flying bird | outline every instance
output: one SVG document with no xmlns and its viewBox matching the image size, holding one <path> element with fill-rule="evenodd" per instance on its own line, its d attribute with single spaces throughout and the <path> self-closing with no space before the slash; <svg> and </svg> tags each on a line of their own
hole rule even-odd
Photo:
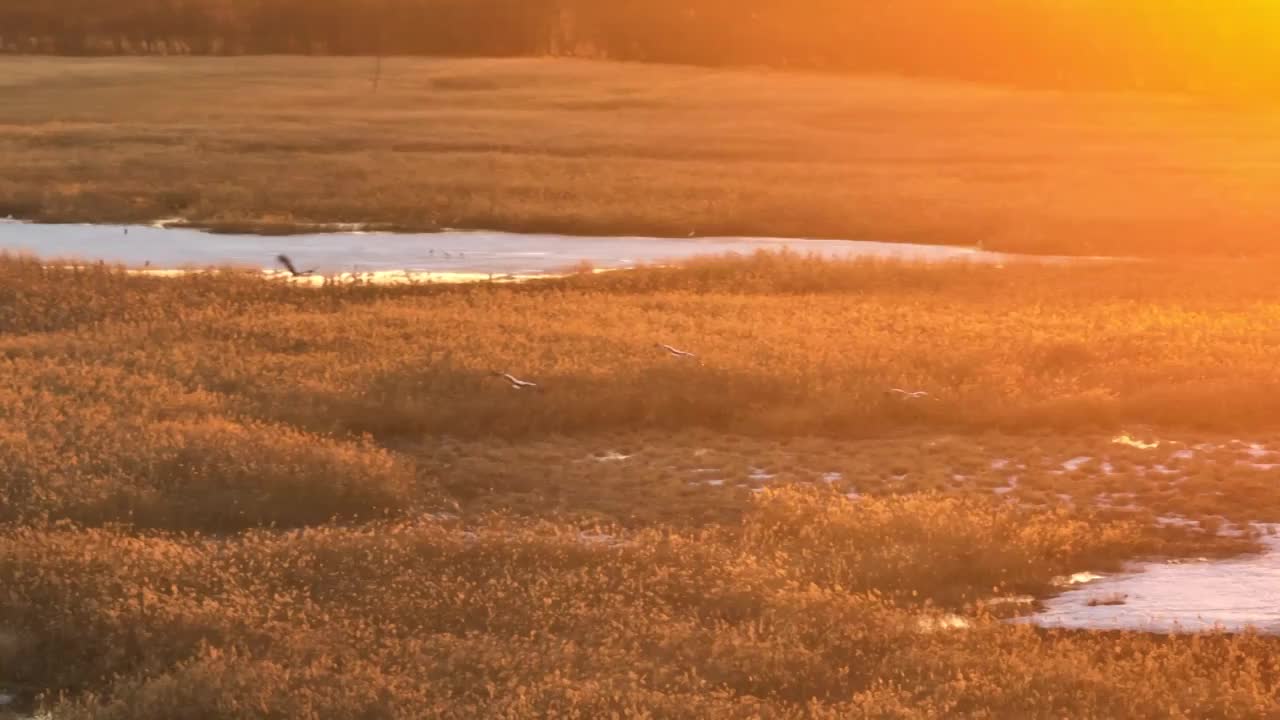
<svg viewBox="0 0 1280 720">
<path fill-rule="evenodd" d="M 930 398 L 930 393 L 923 391 L 909 391 L 897 388 L 892 388 L 886 391 L 886 395 L 899 398 L 905 400 L 916 400 Z"/>
<path fill-rule="evenodd" d="M 277 261 L 294 277 L 312 276 L 316 272 L 315 268 L 304 271 L 298 271 L 289 257 L 282 254 L 277 256 Z"/>
<path fill-rule="evenodd" d="M 539 388 L 539 384 L 529 381 L 527 381 L 517 378 L 511 374 L 499 371 L 494 371 L 493 374 L 504 379 L 510 384 L 513 389 L 519 390 L 529 388 L 535 389 Z"/>
<path fill-rule="evenodd" d="M 684 358 L 693 359 L 698 357 L 694 353 L 678 349 L 666 344 L 658 343 L 657 346 L 665 351 L 673 357 L 684 359 Z"/>
<path fill-rule="evenodd" d="M 1148 442 L 1136 439 L 1127 434 L 1114 437 L 1112 441 L 1115 444 L 1125 445 L 1136 448 L 1146 450 L 1158 448 L 1161 445 L 1159 440 Z"/>
</svg>

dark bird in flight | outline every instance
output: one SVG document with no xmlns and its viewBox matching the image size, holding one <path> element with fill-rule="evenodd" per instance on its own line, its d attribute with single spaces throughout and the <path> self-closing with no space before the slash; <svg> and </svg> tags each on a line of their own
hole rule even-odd
<svg viewBox="0 0 1280 720">
<path fill-rule="evenodd" d="M 658 343 L 657 346 L 665 351 L 673 357 L 684 359 L 694 359 L 697 357 L 694 353 L 678 349 L 666 344 Z"/>
<path fill-rule="evenodd" d="M 528 388 L 535 389 L 539 388 L 538 384 L 533 382 L 522 380 L 509 373 L 498 371 L 493 371 L 494 375 L 502 378 L 508 382 L 513 389 L 519 390 Z"/>
<path fill-rule="evenodd" d="M 282 254 L 277 256 L 277 261 L 294 277 L 299 277 L 310 276 L 317 272 L 315 268 L 304 271 L 298 271 L 288 256 Z"/>
</svg>

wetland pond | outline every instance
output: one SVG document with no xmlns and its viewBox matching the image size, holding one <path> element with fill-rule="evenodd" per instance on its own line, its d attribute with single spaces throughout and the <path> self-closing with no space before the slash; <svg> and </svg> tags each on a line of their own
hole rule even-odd
<svg viewBox="0 0 1280 720">
<path fill-rule="evenodd" d="M 1162 633 L 1220 630 L 1230 632 L 1242 632 L 1251 628 L 1264 634 L 1280 634 L 1280 536 L 1275 535 L 1276 525 L 1258 527 L 1265 533 L 1259 538 L 1264 548 L 1262 553 L 1221 560 L 1191 560 L 1180 562 L 1145 562 L 1132 564 L 1126 572 L 1103 577 L 1082 576 L 1070 590 L 1047 601 L 1040 612 L 1017 620 L 1048 627 L 1101 630 L 1132 630 Z"/>
<path fill-rule="evenodd" d="M 288 235 L 222 234 L 162 222 L 151 225 L 38 224 L 9 220 L 0 222 L 0 251 L 33 255 L 44 260 L 100 261 L 156 271 L 231 266 L 275 271 L 275 255 L 288 254 L 301 269 L 315 269 L 318 275 L 359 275 L 374 280 L 391 281 L 407 279 L 442 281 L 505 276 L 513 279 L 562 274 L 583 262 L 600 271 L 678 261 L 700 256 L 787 250 L 837 259 L 865 258 L 930 262 L 951 261 L 997 264 L 1022 261 L 1063 263 L 1077 258 L 996 253 L 969 247 L 862 241 L 732 237 L 670 238 L 527 234 L 481 231 L 451 231 L 432 233 L 363 232 L 355 225 L 332 226 L 332 231 Z"/>
</svg>

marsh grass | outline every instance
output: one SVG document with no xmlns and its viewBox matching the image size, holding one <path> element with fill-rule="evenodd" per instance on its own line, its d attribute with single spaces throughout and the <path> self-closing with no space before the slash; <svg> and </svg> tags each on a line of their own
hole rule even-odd
<svg viewBox="0 0 1280 720">
<path fill-rule="evenodd" d="M 521 437 L 603 431 L 704 428 L 747 435 L 865 437 L 924 428 L 961 432 L 1029 429 L 1108 432 L 1129 423 L 1225 432 L 1267 428 L 1278 414 L 1276 294 L 1269 263 L 1092 266 L 1083 268 L 945 266 L 941 268 L 826 262 L 790 255 L 696 262 L 689 267 L 576 276 L 521 285 L 371 287 L 359 284 L 303 289 L 248 276 L 208 274 L 179 281 L 132 276 L 103 266 L 65 271 L 16 260 L 2 263 L 1 350 L 21 388 L 83 398 L 107 391 L 108 377 L 162 385 L 227 405 L 223 412 L 343 438 L 368 434 L 381 443 L 438 435 Z M 543 393 L 516 393 L 490 375 L 498 367 L 542 384 Z M 903 385 L 933 391 L 937 402 L 892 403 L 883 390 Z M 659 340 L 696 350 L 702 364 L 680 363 L 653 348 Z M 1046 346 L 1059 357 L 1046 367 Z"/>
<path fill-rule="evenodd" d="M 1177 96 L 1040 92 L 948 82 L 563 60 L 391 59 L 377 95 L 369 91 L 369 60 L 356 58 L 5 58 L 0 58 L 0 152 L 7 168 L 0 182 L 0 216 L 92 222 L 146 221 L 177 216 L 214 229 L 280 232 L 326 223 L 366 222 L 382 228 L 432 230 L 447 227 L 592 234 L 745 235 L 982 244 L 989 249 L 1072 254 L 1272 254 L 1280 217 L 1276 202 L 1279 117 L 1273 108 L 1238 108 Z"/>
<path fill-rule="evenodd" d="M 1261 469 L 1274 442 L 1277 290 L 1269 264 L 926 268 L 765 255 L 513 285 L 300 287 L 233 272 L 156 279 L 105 266 L 65 268 L 0 258 L 0 682 L 64 718 L 168 718 L 178 706 L 191 717 L 460 718 L 483 717 L 1263 717 L 1280 711 L 1276 639 L 1250 635 L 1181 637 L 1046 631 L 998 623 L 984 608 L 997 598 L 1050 592 L 1054 575 L 1115 568 L 1132 556 L 1236 553 L 1257 543 L 1213 527 L 1280 518 L 1275 469 Z M 921 408 L 881 400 L 886 385 L 928 388 L 943 399 Z M 498 366 L 545 384 L 545 393 L 517 393 L 488 374 Z M 704 365 L 682 364 L 653 348 L 659 340 L 698 350 Z M 1140 430 L 1163 443 L 1151 451 L 1112 443 L 1113 435 Z M 1157 528 L 1154 513 L 1185 514 L 1188 524 Z M 1093 506 L 1102 493 L 1139 511 Z"/>
<path fill-rule="evenodd" d="M 1218 707 L 1226 718 L 1275 707 L 1274 641 L 1248 636 L 1159 640 L 1137 634 L 1106 637 L 1003 626 L 974 615 L 967 630 L 922 631 L 922 618 L 947 624 L 941 608 L 994 591 L 1045 585 L 1052 574 L 1134 550 L 1142 537 L 1135 525 L 1092 526 L 1049 513 L 926 497 L 842 502 L 820 491 L 783 490 L 760 497 L 740 528 L 685 532 L 610 530 L 615 543 L 583 542 L 578 532 L 551 524 L 491 519 L 464 533 L 426 520 L 287 533 L 253 532 L 224 541 L 53 526 L 11 529 L 0 543 L 0 575 L 11 590 L 2 602 L 7 626 L 21 628 L 23 662 L 6 671 L 14 681 L 70 692 L 54 709 L 58 717 L 168 717 L 176 702 L 197 716 L 378 717 L 639 714 L 658 712 L 679 717 L 735 717 L 756 711 L 779 717 L 899 709 L 903 717 L 930 717 L 935 703 L 958 712 L 1123 714 Z M 1251 659 L 1245 663 L 1215 663 L 1224 652 Z M 1229 700 L 1212 700 L 1209 684 Z"/>
</svg>

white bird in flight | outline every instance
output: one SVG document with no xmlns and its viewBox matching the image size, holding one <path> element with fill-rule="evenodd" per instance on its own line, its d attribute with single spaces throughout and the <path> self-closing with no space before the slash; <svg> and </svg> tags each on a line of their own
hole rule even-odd
<svg viewBox="0 0 1280 720">
<path fill-rule="evenodd" d="M 923 391 L 909 391 L 897 388 L 893 388 L 886 391 L 886 394 L 908 400 L 912 400 L 925 399 L 931 397 L 930 393 Z"/>
<path fill-rule="evenodd" d="M 494 371 L 494 375 L 504 379 L 515 389 L 519 390 L 527 388 L 539 388 L 538 384 L 533 382 L 522 380 L 509 373 L 498 371 Z"/>
<path fill-rule="evenodd" d="M 658 343 L 658 347 L 662 349 L 674 357 L 679 358 L 687 358 L 692 359 L 698 357 L 694 353 L 681 350 L 666 344 Z"/>
<path fill-rule="evenodd" d="M 1127 434 L 1124 434 L 1113 438 L 1112 442 L 1115 444 L 1125 445 L 1136 448 L 1146 450 L 1158 448 L 1161 445 L 1159 440 L 1148 442 L 1136 439 Z"/>
</svg>

